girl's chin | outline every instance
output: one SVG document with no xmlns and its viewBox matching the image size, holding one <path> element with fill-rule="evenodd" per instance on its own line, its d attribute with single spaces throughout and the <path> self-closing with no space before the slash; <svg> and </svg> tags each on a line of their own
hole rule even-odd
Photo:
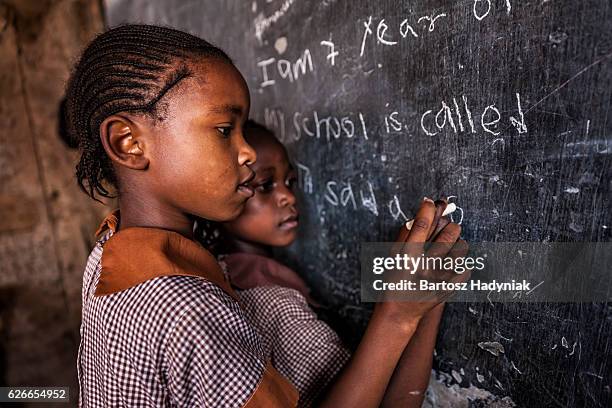
<svg viewBox="0 0 612 408">
<path fill-rule="evenodd" d="M 279 247 L 284 247 L 289 245 L 293 243 L 297 236 L 297 228 L 289 231 L 283 230 L 279 231 L 274 237 L 271 241 L 269 245 Z"/>
<path fill-rule="evenodd" d="M 235 208 L 230 219 L 227 220 L 233 220 L 239 217 L 242 213 L 243 212 L 247 202 L 247 199 L 243 199 L 245 198 L 241 196 L 239 196 L 237 201 L 236 202 Z"/>
<path fill-rule="evenodd" d="M 217 222 L 229 222 L 233 221 L 239 217 L 244 210 L 247 200 L 243 197 L 239 195 L 235 195 L 228 199 L 222 204 L 218 206 L 222 211 L 222 214 L 220 210 L 214 217 L 209 216 L 205 217 L 199 216 L 202 218 Z M 206 210 L 210 211 L 209 209 Z"/>
</svg>

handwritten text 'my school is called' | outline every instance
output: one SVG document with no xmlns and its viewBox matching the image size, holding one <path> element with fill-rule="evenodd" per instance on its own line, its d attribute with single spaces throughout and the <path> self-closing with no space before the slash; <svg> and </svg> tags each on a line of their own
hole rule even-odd
<svg viewBox="0 0 612 408">
<path fill-rule="evenodd" d="M 397 111 L 382 114 L 382 118 L 371 114 L 367 115 L 362 112 L 330 115 L 324 115 L 317 111 L 288 113 L 280 108 L 264 108 L 264 121 L 266 126 L 273 129 L 282 142 L 297 141 L 304 137 L 329 142 L 340 139 L 358 139 L 366 141 L 373 136 L 368 130 L 374 121 L 374 128 L 383 130 L 382 134 L 402 133 L 411 128 L 408 124 L 410 118 L 403 118 L 401 113 Z M 451 98 L 448 102 L 443 100 L 436 106 L 426 110 L 418 119 L 418 127 L 426 136 L 435 136 L 441 134 L 474 134 L 482 132 L 497 136 L 507 128 L 514 128 L 518 134 L 527 133 L 528 129 L 525 120 L 520 93 L 515 93 L 516 108 L 510 111 L 517 113 L 504 118 L 494 102 L 480 109 L 472 104 L 465 95 Z M 509 126 L 503 126 L 504 122 Z"/>
</svg>

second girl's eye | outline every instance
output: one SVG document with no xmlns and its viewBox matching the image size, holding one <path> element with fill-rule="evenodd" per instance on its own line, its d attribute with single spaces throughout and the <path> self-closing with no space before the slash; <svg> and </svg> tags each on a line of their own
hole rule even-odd
<svg viewBox="0 0 612 408">
<path fill-rule="evenodd" d="M 225 138 L 229 137 L 233 128 L 230 126 L 226 126 L 224 127 L 217 127 L 217 129 Z"/>
<path fill-rule="evenodd" d="M 267 179 L 257 185 L 256 190 L 262 193 L 268 193 L 272 191 L 274 187 L 274 183 L 272 179 Z"/>
<path fill-rule="evenodd" d="M 286 181 L 286 185 L 289 189 L 293 189 L 297 181 L 297 178 L 293 176 L 294 177 L 289 177 Z"/>
</svg>

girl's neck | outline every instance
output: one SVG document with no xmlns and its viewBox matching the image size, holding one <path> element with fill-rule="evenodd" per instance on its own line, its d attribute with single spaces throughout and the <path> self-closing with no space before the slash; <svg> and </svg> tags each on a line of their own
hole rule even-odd
<svg viewBox="0 0 612 408">
<path fill-rule="evenodd" d="M 264 245 L 239 239 L 233 238 L 228 244 L 228 253 L 234 253 L 238 252 L 259 255 L 272 258 L 272 247 Z"/>
<path fill-rule="evenodd" d="M 160 204 L 152 200 L 145 200 L 133 195 L 122 193 L 119 201 L 120 217 L 120 229 L 131 227 L 142 227 L 163 229 L 179 233 L 189 239 L 193 239 L 193 220 L 187 214 L 176 211 L 176 209 L 165 208 Z"/>
</svg>

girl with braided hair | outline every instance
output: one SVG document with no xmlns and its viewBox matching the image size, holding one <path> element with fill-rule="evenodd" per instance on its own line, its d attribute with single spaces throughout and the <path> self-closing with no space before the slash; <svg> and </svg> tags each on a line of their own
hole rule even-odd
<svg viewBox="0 0 612 408">
<path fill-rule="evenodd" d="M 98 239 L 88 259 L 83 279 L 81 339 L 77 363 L 80 390 L 79 405 L 86 407 L 292 407 L 298 404 L 297 388 L 274 367 L 266 355 L 257 329 L 248 322 L 238 297 L 212 254 L 194 240 L 193 226 L 196 218 L 222 222 L 237 218 L 254 191 L 250 184 L 255 174 L 250 167 L 256 160 L 256 153 L 245 140 L 242 130 L 250 109 L 249 91 L 241 74 L 224 52 L 198 37 L 170 28 L 146 25 L 124 25 L 97 36 L 84 51 L 68 82 L 65 105 L 68 138 L 77 142 L 82 155 L 76 168 L 77 183 L 93 198 L 117 196 L 119 208 L 107 217 L 98 230 Z M 409 305 L 387 302 L 378 304 L 360 346 L 321 401 L 321 407 L 378 407 L 392 373 L 421 316 L 436 305 L 427 303 Z M 437 218 L 434 202 L 424 201 L 407 241 L 424 242 Z M 457 240 L 460 228 L 450 223 L 445 237 Z"/>
</svg>

